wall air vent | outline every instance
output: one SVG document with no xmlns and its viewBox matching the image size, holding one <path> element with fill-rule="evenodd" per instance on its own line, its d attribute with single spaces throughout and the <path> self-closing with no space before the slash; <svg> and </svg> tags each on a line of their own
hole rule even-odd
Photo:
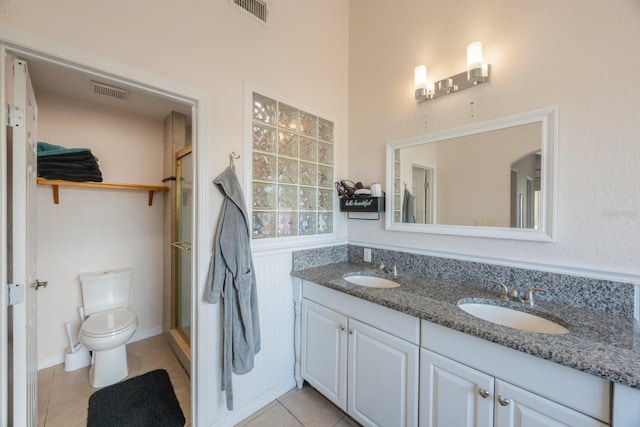
<svg viewBox="0 0 640 427">
<path fill-rule="evenodd" d="M 230 4 L 238 9 L 250 14 L 256 18 L 263 23 L 267 23 L 268 10 L 267 3 L 262 0 L 229 0 Z"/>
<path fill-rule="evenodd" d="M 123 100 L 127 100 L 129 96 L 129 90 L 113 86 L 95 81 L 91 81 L 94 93 L 115 98 Z"/>
</svg>

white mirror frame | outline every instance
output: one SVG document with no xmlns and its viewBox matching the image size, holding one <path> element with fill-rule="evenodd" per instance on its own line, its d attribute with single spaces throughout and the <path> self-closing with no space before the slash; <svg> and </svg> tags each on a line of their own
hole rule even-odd
<svg viewBox="0 0 640 427">
<path fill-rule="evenodd" d="M 418 136 L 393 142 L 387 145 L 386 198 L 386 230 L 408 232 L 520 240 L 548 242 L 555 241 L 556 232 L 555 227 L 555 215 L 557 203 L 556 179 L 557 173 L 557 144 L 558 132 L 557 127 L 558 107 L 553 107 L 542 109 L 452 129 Z M 541 203 L 541 227 L 537 229 L 452 225 L 395 223 L 393 219 L 394 205 L 394 157 L 396 149 L 409 147 L 421 144 L 438 142 L 449 139 L 511 127 L 528 124 L 537 122 L 541 123 L 542 134 L 541 146 L 542 150 L 541 181 L 542 194 Z"/>
</svg>

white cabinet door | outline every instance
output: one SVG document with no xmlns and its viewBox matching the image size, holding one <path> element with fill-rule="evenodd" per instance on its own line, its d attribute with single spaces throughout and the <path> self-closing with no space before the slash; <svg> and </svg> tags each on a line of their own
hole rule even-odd
<svg viewBox="0 0 640 427">
<path fill-rule="evenodd" d="M 422 348 L 420 354 L 420 427 L 493 427 L 493 418 L 494 378 L 481 372 Z"/>
<path fill-rule="evenodd" d="M 349 319 L 349 335 L 348 390 L 348 414 L 357 421 L 366 426 L 379 426 L 394 427 L 417 426 L 418 420 L 418 381 L 419 353 L 418 346 L 356 320 Z"/>
<path fill-rule="evenodd" d="M 301 374 L 303 378 L 341 409 L 346 412 L 347 406 L 347 392 L 346 379 L 347 357 L 347 317 L 341 314 L 303 298 L 302 310 Z"/>
<path fill-rule="evenodd" d="M 561 426 L 590 427 L 605 427 L 606 425 L 597 420 L 571 409 L 502 381 L 496 379 L 496 396 L 495 401 L 496 427 L 557 427 Z"/>
</svg>

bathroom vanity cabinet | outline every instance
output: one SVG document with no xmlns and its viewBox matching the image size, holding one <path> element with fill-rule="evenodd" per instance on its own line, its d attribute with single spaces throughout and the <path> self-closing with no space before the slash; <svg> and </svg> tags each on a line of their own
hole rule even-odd
<svg viewBox="0 0 640 427">
<path fill-rule="evenodd" d="M 294 277 L 294 299 L 296 312 L 296 380 L 300 388 L 305 380 L 364 426 L 418 426 L 422 427 L 481 426 L 609 426 L 619 427 L 636 426 L 640 416 L 640 391 L 575 369 L 491 342 L 487 340 L 409 315 L 328 287 Z"/>
<path fill-rule="evenodd" d="M 422 320 L 420 366 L 420 427 L 441 427 L 457 425 L 471 425 L 480 427 L 537 426 L 560 426 L 601 427 L 609 425 L 610 415 L 611 383 L 606 380 L 510 349 Z"/>
<path fill-rule="evenodd" d="M 429 351 L 421 349 L 420 410 L 420 427 L 470 426 L 485 427 L 548 426 L 563 425 L 587 427 L 601 427 L 607 425 L 581 413 L 489 375 L 479 370 L 474 369 Z"/>
<path fill-rule="evenodd" d="M 419 320 L 416 318 L 304 281 L 301 304 L 301 334 L 300 371 L 302 377 L 346 413 L 365 426 L 416 426 L 418 421 L 418 408 Z"/>
</svg>

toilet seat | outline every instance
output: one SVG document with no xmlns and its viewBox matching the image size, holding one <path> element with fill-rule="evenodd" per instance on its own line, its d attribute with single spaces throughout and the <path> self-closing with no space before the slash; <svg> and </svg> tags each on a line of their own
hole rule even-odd
<svg viewBox="0 0 640 427">
<path fill-rule="evenodd" d="M 115 335 L 124 330 L 131 327 L 136 321 L 136 314 L 127 308 L 116 308 L 118 309 L 109 310 L 92 314 L 83 323 L 81 329 L 81 335 L 96 338 Z"/>
</svg>

